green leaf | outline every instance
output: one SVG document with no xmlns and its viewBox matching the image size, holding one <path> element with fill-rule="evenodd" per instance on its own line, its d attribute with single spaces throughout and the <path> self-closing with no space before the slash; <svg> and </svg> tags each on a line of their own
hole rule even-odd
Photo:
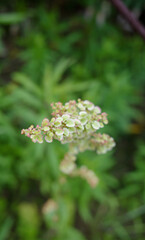
<svg viewBox="0 0 145 240">
<path fill-rule="evenodd" d="M 63 59 L 59 61 L 54 70 L 53 79 L 54 82 L 57 83 L 61 80 L 64 73 L 73 62 L 71 61 L 73 60 L 67 59 Z"/>
<path fill-rule="evenodd" d="M 31 92 L 36 94 L 37 96 L 41 97 L 42 95 L 42 93 L 39 87 L 26 75 L 22 73 L 16 72 L 18 73 L 14 73 L 12 77 L 13 77 L 13 80 L 17 83 L 21 84 L 24 88 Z"/>
<path fill-rule="evenodd" d="M 8 239 L 10 233 L 13 223 L 13 219 L 10 217 L 8 217 L 3 223 L 2 225 L 1 223 L 0 232 L 0 240 L 4 240 Z"/>
<path fill-rule="evenodd" d="M 23 13 L 1 13 L 0 16 L 0 24 L 7 25 L 9 25 L 21 22 L 26 18 L 26 15 Z"/>
</svg>

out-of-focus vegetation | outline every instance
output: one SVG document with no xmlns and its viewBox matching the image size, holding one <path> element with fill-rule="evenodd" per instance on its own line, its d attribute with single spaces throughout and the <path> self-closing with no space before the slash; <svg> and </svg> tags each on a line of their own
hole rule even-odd
<svg viewBox="0 0 145 240">
<path fill-rule="evenodd" d="M 75 240 L 100 240 L 133 239 L 144 240 L 145 232 L 144 224 L 145 218 L 145 128 L 144 101 L 145 73 L 145 45 L 142 39 L 134 33 L 127 23 L 122 21 L 116 11 L 108 1 L 63 1 L 58 0 L 52 1 L 18 1 L 2 1 L 0 13 L 0 56 L 1 60 L 0 69 L 0 199 L 0 240 L 15 239 L 28 240 Z M 84 164 L 95 171 L 100 180 L 99 186 L 91 190 L 86 182 L 79 178 L 72 178 L 60 175 L 59 164 L 67 147 L 58 143 L 50 144 L 34 144 L 20 135 L 21 128 L 26 128 L 31 124 L 41 123 L 42 119 L 50 116 L 50 103 L 58 101 L 65 102 L 69 100 L 78 98 L 87 99 L 98 105 L 109 114 L 110 125 L 105 130 L 113 136 L 117 143 L 116 149 L 110 153 L 100 156 L 90 152 L 86 152 L 79 155 L 78 164 Z M 136 13 L 138 17 L 144 23 L 144 1 L 123 1 Z"/>
</svg>

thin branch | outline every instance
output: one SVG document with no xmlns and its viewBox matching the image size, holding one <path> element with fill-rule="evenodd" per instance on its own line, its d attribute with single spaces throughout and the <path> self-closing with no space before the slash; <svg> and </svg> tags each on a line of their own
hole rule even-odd
<svg viewBox="0 0 145 240">
<path fill-rule="evenodd" d="M 136 31 L 137 32 L 139 33 L 141 37 L 145 40 L 145 29 L 142 24 L 138 21 L 132 13 L 132 12 L 128 10 L 128 9 L 121 0 L 109 0 L 118 10 L 130 24 Z"/>
</svg>

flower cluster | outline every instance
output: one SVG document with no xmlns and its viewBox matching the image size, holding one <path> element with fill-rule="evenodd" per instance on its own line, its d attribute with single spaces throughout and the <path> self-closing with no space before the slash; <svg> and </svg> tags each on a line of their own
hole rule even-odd
<svg viewBox="0 0 145 240">
<path fill-rule="evenodd" d="M 83 101 L 79 99 L 76 101 L 69 101 L 64 105 L 60 102 L 50 104 L 53 110 L 52 115 L 53 116 L 51 120 L 45 118 L 42 122 L 41 126 L 37 125 L 35 128 L 32 124 L 28 129 L 22 129 L 21 133 L 26 135 L 28 137 L 35 143 L 43 143 L 44 138 L 46 142 L 51 143 L 55 139 L 59 141 L 63 144 L 69 142 L 70 148 L 69 152 L 65 156 L 61 163 L 60 168 L 64 173 L 73 175 L 74 171 L 76 175 L 76 162 L 75 164 L 77 154 L 86 150 L 95 150 L 98 154 L 105 153 L 110 150 L 115 146 L 114 140 L 106 134 L 95 133 L 98 129 L 105 127 L 103 126 L 108 123 L 106 112 L 101 112 L 100 107 L 96 106 L 91 102 L 87 100 Z M 84 178 L 89 182 L 90 177 L 84 177 L 88 175 L 92 177 L 94 175 L 88 170 L 83 168 L 79 170 L 78 169 L 77 174 Z M 98 179 L 93 182 L 98 182 Z"/>
<path fill-rule="evenodd" d="M 88 101 L 81 101 L 79 98 L 78 102 L 74 101 L 70 101 L 63 106 L 60 102 L 53 104 L 51 104 L 53 111 L 52 115 L 55 116 L 49 121 L 46 117 L 42 122 L 41 126 L 37 125 L 35 128 L 32 124 L 28 129 L 24 129 L 20 132 L 31 138 L 34 143 L 37 142 L 42 143 L 44 138 L 46 142 L 52 142 L 54 138 L 62 143 L 67 143 L 76 141 L 78 139 L 82 139 L 87 137 L 91 134 L 95 132 L 106 124 L 108 123 L 107 117 L 107 113 L 101 113 L 101 109 L 97 106 L 94 106 L 94 104 Z"/>
<path fill-rule="evenodd" d="M 44 204 L 42 209 L 42 213 L 47 216 L 47 220 L 48 219 L 53 223 L 58 221 L 59 220 L 58 215 L 58 207 L 59 207 L 57 202 L 56 201 L 52 199 L 48 199 L 46 203 Z"/>
<path fill-rule="evenodd" d="M 77 168 L 76 175 L 77 175 L 81 177 L 87 181 L 92 188 L 96 187 L 97 183 L 98 185 L 99 180 L 98 178 L 93 171 L 89 169 L 85 166 L 81 166 L 78 170 Z"/>
</svg>

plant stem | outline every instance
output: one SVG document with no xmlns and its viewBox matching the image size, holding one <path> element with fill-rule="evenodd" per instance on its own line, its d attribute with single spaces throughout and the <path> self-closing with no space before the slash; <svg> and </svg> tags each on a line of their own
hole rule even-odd
<svg viewBox="0 0 145 240">
<path fill-rule="evenodd" d="M 137 32 L 139 33 L 141 37 L 145 40 L 145 29 L 142 24 L 138 21 L 132 13 L 132 12 L 128 10 L 128 9 L 121 0 L 109 0 L 118 10 L 130 24 L 136 31 Z"/>
</svg>

